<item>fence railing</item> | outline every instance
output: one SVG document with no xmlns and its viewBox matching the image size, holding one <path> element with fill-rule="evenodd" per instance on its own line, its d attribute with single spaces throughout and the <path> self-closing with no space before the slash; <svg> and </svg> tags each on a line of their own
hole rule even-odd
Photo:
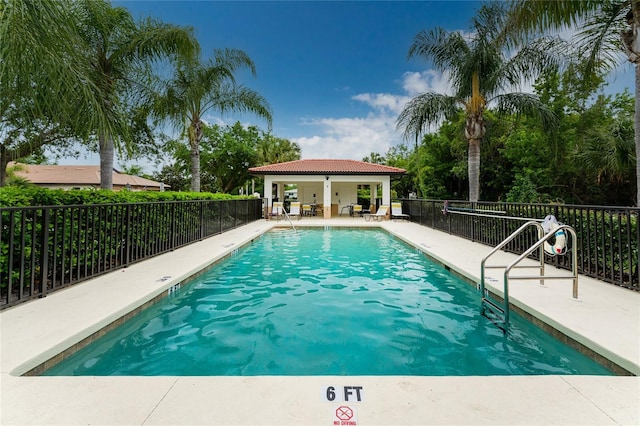
<svg viewBox="0 0 640 426">
<path fill-rule="evenodd" d="M 202 200 L 142 203 L 0 208 L 0 310 L 99 275 L 207 238 L 262 218 L 262 199 L 241 199 L 237 200 Z"/>
<path fill-rule="evenodd" d="M 577 234 L 577 242 L 570 241 L 569 250 L 577 250 L 579 273 L 623 287 L 640 291 L 640 254 L 639 250 L 640 232 L 638 222 L 639 208 L 571 205 L 482 202 L 448 201 L 449 214 L 445 214 L 445 200 L 402 199 L 403 212 L 410 215 L 410 220 L 432 228 L 441 230 L 457 236 L 491 246 L 496 246 L 521 225 L 522 221 L 514 218 L 543 220 L 546 215 L 552 214 L 562 223 L 573 227 Z M 537 235 L 532 231 L 521 239 L 512 242 L 504 249 L 519 255 L 537 241 Z M 547 262 L 562 269 L 570 269 L 569 256 L 548 257 Z"/>
</svg>

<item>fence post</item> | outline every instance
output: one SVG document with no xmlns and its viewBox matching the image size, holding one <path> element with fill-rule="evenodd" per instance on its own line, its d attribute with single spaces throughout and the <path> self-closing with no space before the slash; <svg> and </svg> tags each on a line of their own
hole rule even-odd
<svg viewBox="0 0 640 426">
<path fill-rule="evenodd" d="M 205 226 L 204 212 L 205 208 L 205 200 L 200 200 L 199 202 L 200 206 L 200 210 L 199 215 L 200 213 L 199 223 L 200 221 L 199 239 L 201 242 L 204 238 L 205 232 L 204 230 Z"/>
<path fill-rule="evenodd" d="M 432 208 L 432 229 L 436 229 L 436 217 L 437 211 L 436 202 L 434 201 L 431 202 Z"/>
<path fill-rule="evenodd" d="M 131 257 L 132 235 L 132 227 L 131 214 L 132 216 L 131 209 L 131 204 L 127 204 L 126 211 L 126 223 L 125 242 L 126 246 L 125 251 L 125 257 L 124 261 L 125 265 L 129 265 L 131 262 Z"/>
<path fill-rule="evenodd" d="M 222 234 L 223 232 L 223 214 L 224 208 L 226 205 L 227 201 L 223 200 L 218 204 L 219 216 L 219 229 L 218 234 Z"/>
<path fill-rule="evenodd" d="M 234 212 L 234 229 L 237 228 L 238 224 L 238 204 L 239 200 L 233 200 Z"/>
<path fill-rule="evenodd" d="M 49 226 L 50 220 L 48 208 L 43 208 L 43 214 L 41 239 L 40 252 L 40 269 L 39 273 L 40 287 L 40 297 L 45 297 L 48 289 L 47 283 L 48 271 Z"/>
<path fill-rule="evenodd" d="M 177 205 L 178 207 L 177 201 L 173 201 L 171 205 L 172 205 L 171 214 L 171 251 L 175 250 L 177 243 L 177 226 L 176 213 Z"/>
</svg>

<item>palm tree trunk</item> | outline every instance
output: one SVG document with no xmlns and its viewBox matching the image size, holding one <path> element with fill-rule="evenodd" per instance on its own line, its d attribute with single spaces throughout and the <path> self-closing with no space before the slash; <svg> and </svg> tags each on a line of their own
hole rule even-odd
<svg viewBox="0 0 640 426">
<path fill-rule="evenodd" d="M 635 64 L 635 101 L 634 124 L 635 152 L 636 150 L 636 207 L 640 207 L 640 64 Z"/>
<path fill-rule="evenodd" d="M 631 4 L 632 6 L 632 20 L 628 22 L 630 26 L 629 30 L 622 33 L 622 40 L 627 52 L 628 59 L 635 65 L 635 101 L 634 124 L 634 135 L 636 155 L 636 206 L 640 208 L 640 0 L 633 0 Z"/>
<path fill-rule="evenodd" d="M 192 122 L 192 124 L 188 132 L 191 151 L 190 150 L 191 160 L 191 192 L 200 192 L 201 183 L 200 174 L 200 157 L 199 146 L 203 135 L 202 124 L 199 120 Z"/>
<path fill-rule="evenodd" d="M 114 152 L 114 144 L 112 138 L 104 135 L 100 135 L 99 138 L 100 164 L 100 189 L 113 190 L 113 174 Z"/>
<path fill-rule="evenodd" d="M 480 139 L 473 138 L 468 140 L 469 146 L 468 156 L 469 154 L 468 163 L 469 187 L 469 201 L 474 203 L 479 200 L 480 186 Z"/>
<path fill-rule="evenodd" d="M 190 188 L 192 192 L 200 192 L 200 160 L 199 147 L 195 143 L 191 145 L 191 152 L 190 150 L 191 158 L 191 188 Z"/>
</svg>

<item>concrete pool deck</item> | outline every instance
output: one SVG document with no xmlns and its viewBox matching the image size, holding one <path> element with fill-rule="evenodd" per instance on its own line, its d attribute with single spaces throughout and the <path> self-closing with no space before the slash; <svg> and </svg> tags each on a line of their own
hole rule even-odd
<svg viewBox="0 0 640 426">
<path fill-rule="evenodd" d="M 284 223 L 263 220 L 88 281 L 50 295 L 0 312 L 0 425 L 98 424 L 109 425 L 239 425 L 365 425 L 480 424 L 640 425 L 640 377 L 604 376 L 502 376 L 476 377 L 352 376 L 163 377 L 28 377 L 20 376 L 158 295 L 271 228 Z M 548 280 L 543 287 L 535 281 L 513 281 L 510 287 L 511 302 L 636 374 L 640 374 L 640 293 L 580 276 L 578 301 L 571 299 L 571 280 Z M 481 260 L 491 248 L 405 221 L 368 222 L 361 218 L 307 219 L 294 222 L 296 226 L 379 226 L 420 248 L 435 259 L 473 281 L 479 281 Z M 499 270 L 489 270 L 489 285 L 501 294 L 502 280 Z M 347 393 L 348 400 L 327 402 L 327 389 L 332 385 L 341 396 Z M 502 252 L 497 253 L 495 263 L 506 265 L 516 257 Z"/>
</svg>

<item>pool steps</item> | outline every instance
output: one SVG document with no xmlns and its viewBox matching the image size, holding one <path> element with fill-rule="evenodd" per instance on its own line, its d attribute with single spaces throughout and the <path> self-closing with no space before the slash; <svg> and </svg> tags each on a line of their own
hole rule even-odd
<svg viewBox="0 0 640 426">
<path fill-rule="evenodd" d="M 489 319 L 506 333 L 508 329 L 510 312 L 509 297 L 509 280 L 539 280 L 540 285 L 544 285 L 544 279 L 569 279 L 573 280 L 572 295 L 573 299 L 578 299 L 577 251 L 572 249 L 572 270 L 570 276 L 565 275 L 553 276 L 545 275 L 545 255 L 544 244 L 555 235 L 556 231 L 567 230 L 575 243 L 577 239 L 575 230 L 567 225 L 561 225 L 547 234 L 539 220 L 530 220 L 520 227 L 489 252 L 481 261 L 481 276 L 479 288 L 482 300 L 482 314 Z M 486 265 L 487 259 L 532 226 L 536 227 L 539 238 L 533 245 L 508 265 Z M 486 275 L 484 271 L 489 268 L 504 269 L 503 306 L 492 300 L 485 284 Z M 534 275 L 518 276 L 511 276 L 510 271 L 515 268 L 537 268 L 540 272 Z M 539 265 L 533 266 L 525 266 L 519 265 L 522 260 L 527 258 L 537 250 Z"/>
</svg>

